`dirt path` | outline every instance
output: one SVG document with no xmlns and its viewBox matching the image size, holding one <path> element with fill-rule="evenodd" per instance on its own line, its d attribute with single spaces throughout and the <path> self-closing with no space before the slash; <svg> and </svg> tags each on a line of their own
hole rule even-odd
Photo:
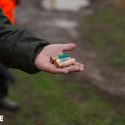
<svg viewBox="0 0 125 125">
<path fill-rule="evenodd" d="M 123 73 L 119 73 L 115 71 L 105 64 L 96 53 L 87 51 L 87 49 L 85 48 L 80 48 L 80 43 L 85 41 L 80 41 L 80 37 L 78 32 L 77 29 L 80 25 L 77 23 L 80 16 L 82 16 L 86 14 L 90 14 L 92 11 L 86 11 L 82 14 L 65 12 L 51 12 L 43 10 L 42 9 L 39 4 L 38 4 L 40 0 L 33 1 L 29 0 L 25 1 L 23 1 L 20 7 L 18 7 L 16 12 L 17 14 L 16 18 L 17 20 L 17 25 L 19 25 L 29 30 L 37 36 L 41 38 L 43 38 L 51 42 L 52 43 L 59 43 L 76 42 L 79 46 L 79 48 L 72 54 L 77 55 L 78 60 L 79 60 L 85 64 L 86 68 L 85 72 L 79 74 L 77 77 L 78 80 L 87 81 L 107 92 L 108 92 L 114 95 L 119 95 L 124 97 L 125 95 L 125 81 Z"/>
</svg>

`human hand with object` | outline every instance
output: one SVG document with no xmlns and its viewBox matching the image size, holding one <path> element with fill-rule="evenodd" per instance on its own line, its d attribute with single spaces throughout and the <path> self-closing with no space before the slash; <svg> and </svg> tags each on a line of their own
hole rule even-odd
<svg viewBox="0 0 125 125">
<path fill-rule="evenodd" d="M 56 73 L 54 74 L 59 73 L 65 74 L 67 73 L 76 72 L 83 71 L 84 69 L 84 65 L 80 63 L 76 62 L 75 63 L 74 65 L 71 65 L 67 67 L 62 68 L 58 68 L 50 62 L 50 57 L 52 57 L 56 56 L 60 54 L 62 54 L 66 51 L 71 51 L 75 49 L 76 48 L 76 44 L 72 43 L 68 43 L 70 44 L 53 44 L 45 46 L 42 50 L 38 55 L 35 60 L 35 66 L 39 69 L 43 71 L 51 73 Z"/>
</svg>

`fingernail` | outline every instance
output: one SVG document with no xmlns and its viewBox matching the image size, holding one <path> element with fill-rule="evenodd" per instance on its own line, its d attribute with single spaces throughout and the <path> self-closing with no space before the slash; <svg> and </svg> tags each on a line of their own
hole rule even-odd
<svg viewBox="0 0 125 125">
<path fill-rule="evenodd" d="M 81 73 L 84 69 L 85 68 L 80 68 Z"/>
</svg>

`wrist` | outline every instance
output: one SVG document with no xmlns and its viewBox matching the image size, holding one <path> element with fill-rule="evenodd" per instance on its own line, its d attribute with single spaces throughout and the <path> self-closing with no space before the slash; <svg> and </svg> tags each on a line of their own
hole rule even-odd
<svg viewBox="0 0 125 125">
<path fill-rule="evenodd" d="M 46 42 L 44 45 L 43 47 L 43 45 L 38 48 L 37 51 L 34 56 L 34 62 L 33 60 L 34 64 L 34 67 L 39 70 L 40 70 L 40 60 L 42 60 L 42 53 L 41 55 L 42 50 L 46 48 L 46 47 L 50 44 Z"/>
</svg>

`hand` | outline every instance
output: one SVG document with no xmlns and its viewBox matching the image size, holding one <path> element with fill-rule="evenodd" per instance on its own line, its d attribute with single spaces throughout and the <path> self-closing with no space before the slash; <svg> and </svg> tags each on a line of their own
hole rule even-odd
<svg viewBox="0 0 125 125">
<path fill-rule="evenodd" d="M 63 68 L 57 68 L 55 65 L 51 64 L 50 59 L 51 56 L 56 56 L 60 54 L 63 54 L 64 51 L 70 51 L 75 49 L 76 47 L 76 45 L 72 43 L 68 43 L 70 44 L 54 44 L 45 46 L 43 49 L 36 58 L 35 61 L 35 66 L 39 69 L 46 72 L 53 73 L 65 73 L 63 74 L 73 72 L 83 71 L 84 69 L 84 65 L 80 63 L 76 62 L 76 63 L 77 64 L 73 65 Z"/>
<path fill-rule="evenodd" d="M 15 4 L 18 5 L 19 5 L 21 0 L 15 0 Z"/>
</svg>

